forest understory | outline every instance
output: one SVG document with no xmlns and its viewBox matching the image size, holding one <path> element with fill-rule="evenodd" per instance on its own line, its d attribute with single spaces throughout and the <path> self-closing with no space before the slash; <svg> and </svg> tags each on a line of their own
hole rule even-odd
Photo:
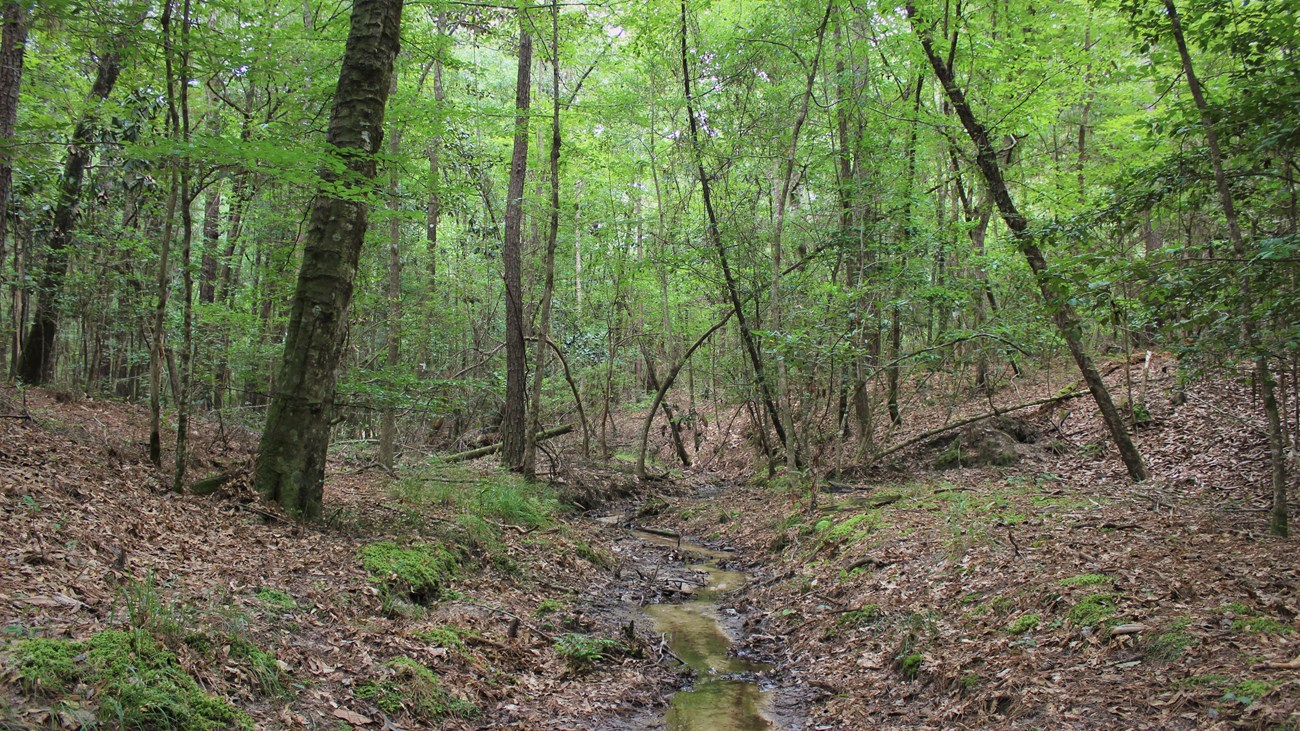
<svg viewBox="0 0 1300 731">
<path fill-rule="evenodd" d="M 581 460 L 574 435 L 552 442 L 550 485 L 524 483 L 484 460 L 454 467 L 408 453 L 395 476 L 377 468 L 366 446 L 336 445 L 326 485 L 327 518 L 313 525 L 289 521 L 246 486 L 256 435 L 201 421 L 194 430 L 193 474 L 229 476 L 208 495 L 176 494 L 148 462 L 148 413 L 143 407 L 38 389 L 0 391 L 0 550 L 4 563 L 1 727 L 19 729 L 118 727 L 341 729 L 657 729 L 676 690 L 694 682 L 642 611 L 642 605 L 683 600 L 697 580 L 676 551 L 634 537 L 633 526 L 727 550 L 752 581 L 719 601 L 741 653 L 774 665 L 759 678 L 774 729 L 1124 728 L 1159 729 L 1295 728 L 1300 722 L 1300 579 L 1295 540 L 1268 536 L 1267 443 L 1247 382 L 1212 379 L 1191 383 L 1174 406 L 1170 363 L 1158 355 L 1153 364 L 1131 363 L 1132 382 L 1146 382 L 1149 416 L 1135 433 L 1155 478 L 1134 488 L 1086 400 L 1066 401 L 977 423 L 960 432 L 968 445 L 1002 429 L 1015 464 L 971 467 L 950 432 L 893 454 L 880 464 L 824 469 L 810 482 L 768 475 L 740 421 L 700 437 L 696 469 L 640 483 L 618 464 Z M 908 421 L 886 437 L 892 445 L 989 409 L 1059 394 L 1072 378 L 1061 370 L 1017 383 L 994 399 L 971 394 L 945 405 L 934 382 L 905 385 Z M 1105 370 L 1119 393 L 1123 363 Z M 664 461 L 673 454 L 665 436 L 654 430 Z M 131 679 L 113 676 L 123 664 L 136 668 Z M 629 435 L 638 413 L 623 413 Z"/>
</svg>

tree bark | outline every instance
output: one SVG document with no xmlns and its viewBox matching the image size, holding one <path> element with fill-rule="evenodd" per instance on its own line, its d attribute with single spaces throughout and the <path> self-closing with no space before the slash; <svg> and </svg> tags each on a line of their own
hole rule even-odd
<svg viewBox="0 0 1300 731">
<path fill-rule="evenodd" d="M 391 216 L 388 227 L 387 316 L 386 348 L 387 364 L 392 373 L 400 366 L 401 337 L 400 328 L 402 316 L 401 309 L 401 260 L 400 256 L 401 236 L 400 166 L 393 164 L 390 170 L 388 195 Z M 390 405 L 385 407 L 381 417 L 378 462 L 391 473 L 394 469 L 397 431 L 395 406 Z M 402 130 L 394 124 L 390 130 L 389 154 L 395 161 L 400 153 Z M 391 90 L 396 91 L 395 79 Z"/>
<path fill-rule="evenodd" d="M 15 133 L 25 55 L 25 48 L 29 18 L 23 3 L 6 2 L 3 8 L 3 28 L 0 32 L 0 289 L 4 282 L 3 269 L 8 239 L 8 205 L 12 184 L 13 171 L 10 150 Z M 6 348 L 0 346 L 0 365 L 4 362 Z M 0 333 L 5 329 L 0 325 Z"/>
<path fill-rule="evenodd" d="M 1081 320 L 1069 303 L 1069 294 L 1062 283 L 1054 279 L 1048 271 L 1048 265 L 1029 228 L 1029 222 L 1014 204 L 1003 177 L 997 154 L 986 129 L 976 118 L 955 78 L 951 68 L 937 53 L 932 42 L 930 28 L 921 26 L 914 3 L 908 0 L 906 11 L 928 59 L 977 152 L 976 160 L 993 199 L 1018 248 L 1026 259 L 1045 303 L 1052 313 L 1053 319 L 1094 399 L 1131 478 L 1139 482 L 1147 479 L 1147 471 L 1140 454 L 1134 444 L 1105 384 L 1083 344 Z"/>
<path fill-rule="evenodd" d="M 92 156 L 91 144 L 98 122 L 98 107 L 110 95 L 121 70 L 119 53 L 115 49 L 100 57 L 96 77 L 89 95 L 90 108 L 77 124 L 69 142 L 50 234 L 47 243 L 47 257 L 37 276 L 38 285 L 32 325 L 26 335 L 16 370 L 17 379 L 27 384 L 38 385 L 46 383 L 52 375 L 54 345 L 58 327 L 57 299 L 66 273 L 70 246 L 80 212 L 80 202 L 85 173 Z"/>
<path fill-rule="evenodd" d="M 339 198 L 332 192 L 340 179 L 373 181 L 377 171 L 375 155 L 382 147 L 384 117 L 399 41 L 402 0 L 356 0 L 325 141 L 345 163 L 346 171 L 341 175 L 326 168 L 321 171 L 322 185 L 313 204 L 277 382 L 257 456 L 253 485 L 265 498 L 308 520 L 321 517 L 325 466 L 334 404 L 336 371 L 341 358 L 359 258 L 367 225 L 368 204 L 363 200 Z"/>
<path fill-rule="evenodd" d="M 503 463 L 512 470 L 522 467 L 525 447 L 526 399 L 526 349 L 522 300 L 521 245 L 524 188 L 526 180 L 529 137 L 529 118 L 532 52 L 532 38 L 525 29 L 526 19 L 521 15 L 516 97 L 516 114 L 503 243 L 503 269 L 505 292 L 506 393 L 501 426 L 501 454 Z"/>
<path fill-rule="evenodd" d="M 176 401 L 177 415 L 177 427 L 173 481 L 173 492 L 183 493 L 188 463 L 188 448 L 193 356 L 193 307 L 194 285 L 191 263 L 194 226 L 192 207 L 197 192 L 193 191 L 191 161 L 183 160 L 180 176 L 183 203 L 182 214 L 181 268 L 182 276 L 182 346 L 178 375 L 179 387 Z M 190 141 L 190 118 L 189 103 L 191 0 L 183 0 L 179 79 L 180 137 L 187 146 Z"/>
<path fill-rule="evenodd" d="M 1249 270 L 1243 267 L 1240 280 L 1243 336 L 1248 350 L 1253 357 L 1262 402 L 1268 425 L 1272 503 L 1270 530 L 1274 535 L 1285 536 L 1289 535 L 1285 451 L 1285 442 L 1276 394 L 1276 387 L 1267 356 L 1260 347 L 1257 327 L 1252 313 L 1254 284 Z M 1224 160 L 1212 114 L 1192 61 L 1177 8 L 1173 0 L 1163 0 L 1179 53 L 1185 78 L 1205 131 L 1216 187 L 1224 213 L 1234 254 L 1239 259 L 1246 261 L 1248 256 L 1233 198 L 1224 167 Z"/>
<path fill-rule="evenodd" d="M 561 160 L 560 85 L 560 62 L 558 52 L 558 3 L 551 3 L 552 34 L 552 85 L 553 99 L 550 156 L 550 199 L 549 224 L 544 261 L 544 283 L 540 307 L 533 380 L 532 406 L 528 415 L 528 427 L 525 433 L 525 446 L 522 463 L 523 473 L 530 480 L 536 478 L 536 435 L 540 428 L 543 384 L 547 360 L 546 344 L 549 338 L 554 282 L 555 256 L 558 238 L 560 206 L 559 189 L 559 168 Z"/>
</svg>

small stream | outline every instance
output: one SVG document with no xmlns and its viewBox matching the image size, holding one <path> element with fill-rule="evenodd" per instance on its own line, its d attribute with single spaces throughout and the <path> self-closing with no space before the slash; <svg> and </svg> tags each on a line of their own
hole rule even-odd
<svg viewBox="0 0 1300 731">
<path fill-rule="evenodd" d="M 663 722 L 669 731 L 766 731 L 776 727 L 769 711 L 770 694 L 761 690 L 755 675 L 769 669 L 769 665 L 730 654 L 732 640 L 724 628 L 719 599 L 724 595 L 745 585 L 747 577 L 744 573 L 719 567 L 731 554 L 636 530 L 637 538 L 653 543 L 673 547 L 693 559 L 687 566 L 707 573 L 707 583 L 683 603 L 647 605 L 644 612 L 654 620 L 657 631 L 666 635 L 670 649 L 697 674 L 694 686 L 675 694 Z"/>
</svg>

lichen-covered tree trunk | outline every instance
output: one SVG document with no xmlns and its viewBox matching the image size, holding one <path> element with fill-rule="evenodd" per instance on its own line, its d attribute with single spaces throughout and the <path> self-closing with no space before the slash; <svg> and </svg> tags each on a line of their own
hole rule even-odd
<svg viewBox="0 0 1300 731">
<path fill-rule="evenodd" d="M 361 196 L 339 197 L 336 191 L 345 185 L 355 190 L 373 183 L 377 169 L 375 155 L 382 145 L 384 115 L 399 43 L 402 0 L 357 0 L 353 6 L 350 27 L 326 139 L 345 165 L 343 173 L 322 170 L 323 183 L 313 206 L 287 332 L 284 354 L 258 453 L 254 485 L 263 496 L 305 519 L 321 516 L 325 465 L 334 405 L 336 370 L 341 356 L 359 258 L 367 224 L 368 203 Z"/>
<path fill-rule="evenodd" d="M 112 91 L 120 72 L 120 55 L 116 52 L 110 52 L 100 57 L 96 77 L 89 96 L 91 107 L 77 124 L 73 132 L 59 185 L 59 193 L 47 246 L 47 257 L 37 276 L 38 286 L 32 324 L 26 335 L 16 369 L 16 378 L 25 383 L 35 385 L 45 383 L 52 374 L 53 351 L 58 324 L 56 303 L 67 268 L 69 248 L 80 211 L 80 202 L 85 172 L 91 160 L 91 139 L 97 124 L 98 105 L 107 98 Z"/>
<path fill-rule="evenodd" d="M 1043 299 L 1051 312 L 1058 331 L 1064 340 L 1093 398 L 1131 478 L 1139 482 L 1147 479 L 1147 470 L 1100 374 L 1083 344 L 1082 322 L 1069 302 L 1070 298 L 1063 285 L 1049 274 L 1046 259 L 1029 229 L 1029 222 L 1019 210 L 1010 196 L 996 151 L 985 127 L 978 121 L 954 75 L 951 66 L 938 55 L 931 38 L 931 28 L 923 25 L 918 19 L 914 3 L 908 0 L 906 11 L 926 55 L 958 117 L 976 149 L 976 161 L 994 202 L 1013 237 L 1014 242 L 1028 263 Z"/>
</svg>

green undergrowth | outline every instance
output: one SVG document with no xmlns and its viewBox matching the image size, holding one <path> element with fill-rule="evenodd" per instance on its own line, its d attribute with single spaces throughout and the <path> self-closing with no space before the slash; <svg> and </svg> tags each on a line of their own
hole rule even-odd
<svg viewBox="0 0 1300 731">
<path fill-rule="evenodd" d="M 370 574 L 373 581 L 383 587 L 388 594 L 419 604 L 426 604 L 438 599 L 459 570 L 459 562 L 457 556 L 444 546 L 436 543 L 413 543 L 404 547 L 392 541 L 383 541 L 366 545 L 358 552 L 363 568 Z"/>
<path fill-rule="evenodd" d="M 616 655 L 624 653 L 628 650 L 621 642 L 613 639 L 573 633 L 560 634 L 556 641 L 556 649 L 570 671 L 579 672 L 588 670 Z"/>
<path fill-rule="evenodd" d="M 432 465 L 416 471 L 394 483 L 391 493 L 403 504 L 414 507 L 439 507 L 463 514 L 470 514 L 489 521 L 532 529 L 549 528 L 563 508 L 552 489 L 544 483 L 530 482 L 513 473 L 497 472 L 482 476 L 466 467 L 453 465 Z"/>
<path fill-rule="evenodd" d="M 475 718 L 480 711 L 476 705 L 451 693 L 442 685 L 439 677 L 425 665 L 402 655 L 385 663 L 385 672 L 381 677 L 373 678 L 358 684 L 354 692 L 356 697 L 373 702 L 378 708 L 388 714 L 404 713 L 420 721 L 432 722 L 447 718 Z"/>
<path fill-rule="evenodd" d="M 223 698 L 204 692 L 179 664 L 175 656 L 142 629 L 126 631 L 105 630 L 83 641 L 37 638 L 14 642 L 6 660 L 23 693 L 33 697 L 60 698 L 82 684 L 94 689 L 95 709 L 75 709 L 75 702 L 65 699 L 59 703 L 65 712 L 83 718 L 82 728 L 98 727 L 132 729 L 174 729 L 178 731 L 204 731 L 232 728 L 253 730 L 252 719 Z"/>
</svg>

